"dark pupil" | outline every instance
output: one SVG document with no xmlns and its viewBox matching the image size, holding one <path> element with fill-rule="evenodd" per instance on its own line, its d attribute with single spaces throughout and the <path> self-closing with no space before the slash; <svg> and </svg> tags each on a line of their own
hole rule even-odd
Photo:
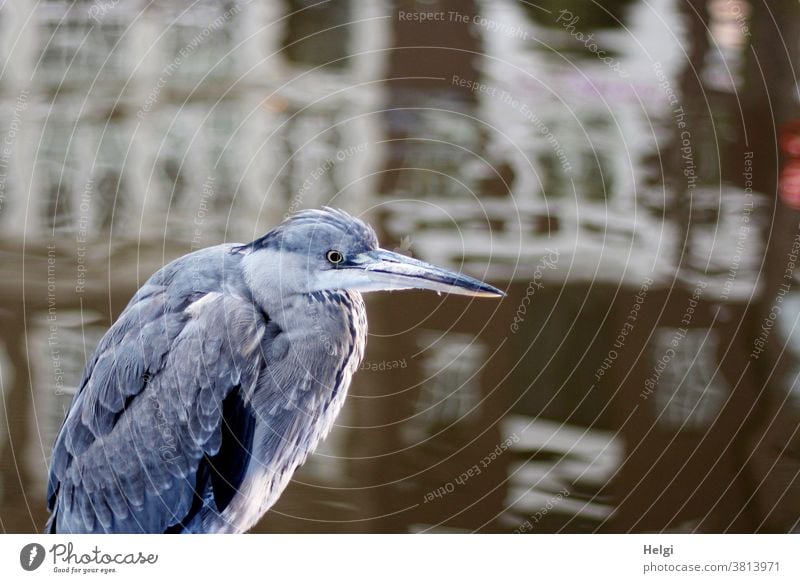
<svg viewBox="0 0 800 583">
<path fill-rule="evenodd" d="M 342 256 L 340 252 L 336 251 L 329 251 L 327 257 L 330 262 L 334 263 L 338 263 L 342 261 Z"/>
</svg>

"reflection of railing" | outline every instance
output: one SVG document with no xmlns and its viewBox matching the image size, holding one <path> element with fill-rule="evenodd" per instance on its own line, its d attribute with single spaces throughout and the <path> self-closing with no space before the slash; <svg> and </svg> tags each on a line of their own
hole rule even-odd
<svg viewBox="0 0 800 583">
<path fill-rule="evenodd" d="M 573 521 L 585 529 L 590 524 L 598 524 L 611 515 L 614 510 L 607 495 L 602 491 L 617 468 L 623 456 L 623 444 L 611 432 L 520 416 L 509 416 L 503 424 L 506 434 L 519 436 L 519 441 L 510 447 L 516 456 L 509 470 L 509 488 L 505 503 L 507 510 L 501 519 L 509 529 L 518 529 L 527 523 L 530 527 L 526 532 L 555 532 Z"/>
<path fill-rule="evenodd" d="M 656 27 L 636 9 L 630 16 L 628 35 L 608 30 L 597 34 L 634 78 L 611 76 L 605 63 L 591 52 L 575 57 L 568 46 L 574 39 L 553 21 L 522 20 L 519 6 L 510 2 L 485 2 L 482 17 L 495 31 L 483 36 L 486 47 L 480 74 L 447 77 L 448 95 L 463 98 L 443 107 L 443 93 L 424 93 L 411 100 L 399 93 L 393 99 L 406 107 L 388 113 L 389 124 L 404 127 L 403 144 L 386 168 L 399 176 L 383 194 L 390 207 L 385 228 L 397 239 L 411 235 L 417 255 L 438 263 L 464 265 L 468 271 L 498 279 L 530 279 L 539 258 L 555 247 L 561 254 L 560 269 L 547 272 L 547 278 L 628 283 L 635 286 L 650 276 L 663 286 L 677 279 L 689 285 L 700 274 L 709 279 L 708 295 L 725 300 L 749 298 L 755 288 L 762 243 L 759 233 L 763 211 L 752 191 L 746 196 L 734 181 L 724 181 L 715 165 L 722 154 L 729 156 L 726 132 L 713 133 L 708 121 L 686 113 L 699 97 L 680 94 L 680 47 L 673 42 L 669 26 Z M 694 156 L 688 169 L 673 135 L 678 127 L 691 129 Z M 650 62 L 631 39 L 657 50 L 659 62 Z M 669 2 L 659 2 L 670 22 L 678 16 Z M 469 108 L 466 96 L 478 102 Z"/>
<path fill-rule="evenodd" d="M 0 29 L 20 24 L 14 53 L 3 43 L 6 70 L 0 90 L 0 130 L 2 138 L 16 115 L 21 121 L 14 133 L 8 174 L 3 183 L 4 202 L 0 214 L 4 237 L 38 239 L 50 233 L 82 231 L 90 238 L 100 239 L 113 227 L 114 236 L 142 241 L 175 240 L 196 249 L 222 240 L 246 240 L 280 219 L 286 211 L 329 203 L 340 187 L 348 187 L 348 199 L 339 204 L 354 210 L 364 206 L 363 195 L 370 190 L 369 180 L 362 180 L 366 156 L 348 154 L 350 149 L 377 141 L 369 119 L 336 125 L 357 113 L 356 105 L 368 105 L 375 88 L 359 86 L 377 71 L 371 58 L 356 56 L 343 61 L 335 71 L 293 71 L 281 44 L 287 24 L 280 6 L 253 2 L 196 3 L 188 7 L 98 1 L 73 4 L 65 2 L 10 6 L 0 19 Z M 349 40 L 356 55 L 384 42 L 357 25 L 334 27 L 334 34 Z M 302 185 L 330 158 L 337 167 L 297 197 Z M 25 97 L 24 111 L 14 106 L 21 92 Z M 301 26 L 304 12 L 300 11 L 291 23 Z"/>
<path fill-rule="evenodd" d="M 450 332 L 443 336 L 440 332 L 420 331 L 417 335 L 419 347 L 423 352 L 422 367 L 423 381 L 415 403 L 413 416 L 404 427 L 410 444 L 425 437 L 433 427 L 445 427 L 466 417 L 477 408 L 482 397 L 479 373 L 481 363 L 485 362 L 486 348 L 471 334 L 459 334 Z"/>
</svg>

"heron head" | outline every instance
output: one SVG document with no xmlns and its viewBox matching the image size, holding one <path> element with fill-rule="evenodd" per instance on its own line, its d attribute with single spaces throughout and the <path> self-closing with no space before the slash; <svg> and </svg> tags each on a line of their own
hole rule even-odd
<svg viewBox="0 0 800 583">
<path fill-rule="evenodd" d="M 247 251 L 246 265 L 253 280 L 262 280 L 280 288 L 283 293 L 307 293 L 315 291 L 348 289 L 363 292 L 387 290 L 422 289 L 472 296 L 501 297 L 505 295 L 501 290 L 468 276 L 441 268 L 379 247 L 374 230 L 362 221 L 340 210 L 325 209 L 303 211 L 289 217 L 280 225 L 259 239 L 239 249 Z"/>
</svg>

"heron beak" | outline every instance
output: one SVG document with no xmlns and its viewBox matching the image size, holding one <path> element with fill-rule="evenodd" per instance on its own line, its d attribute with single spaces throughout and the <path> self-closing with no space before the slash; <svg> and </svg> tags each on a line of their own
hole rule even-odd
<svg viewBox="0 0 800 583">
<path fill-rule="evenodd" d="M 396 253 L 381 249 L 377 249 L 362 255 L 353 267 L 362 268 L 367 279 L 364 283 L 362 290 L 426 289 L 440 292 L 481 297 L 506 297 L 504 292 L 490 285 L 468 276 L 457 273 Z"/>
</svg>

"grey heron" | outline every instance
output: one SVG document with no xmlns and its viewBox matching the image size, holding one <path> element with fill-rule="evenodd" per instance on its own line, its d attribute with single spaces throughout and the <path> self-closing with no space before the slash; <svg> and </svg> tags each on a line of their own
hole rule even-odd
<svg viewBox="0 0 800 583">
<path fill-rule="evenodd" d="M 373 228 L 345 212 L 327 208 L 298 212 L 252 243 L 219 245 L 182 256 L 158 271 L 140 288 L 100 342 L 87 365 L 54 446 L 48 482 L 48 533 L 211 533 L 248 531 L 275 502 L 295 471 L 328 432 L 341 408 L 351 380 L 363 357 L 368 326 L 361 292 L 417 288 L 475 296 L 503 297 L 503 292 L 481 281 L 380 248 Z"/>
</svg>

